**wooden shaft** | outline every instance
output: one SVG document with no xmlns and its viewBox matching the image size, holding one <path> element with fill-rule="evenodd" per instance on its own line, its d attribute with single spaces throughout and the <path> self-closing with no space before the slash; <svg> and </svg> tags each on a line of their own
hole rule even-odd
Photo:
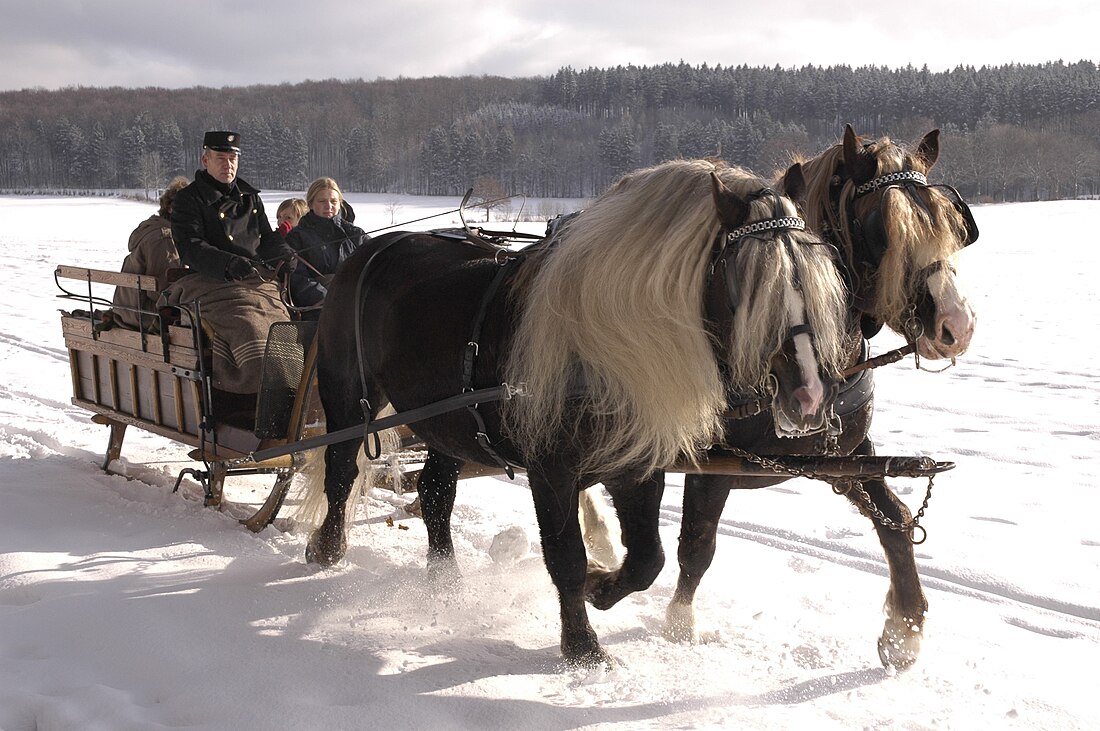
<svg viewBox="0 0 1100 731">
<path fill-rule="evenodd" d="M 768 459 L 790 469 L 807 473 L 816 477 L 835 478 L 870 476 L 909 477 L 926 477 L 955 468 L 954 462 L 938 462 L 928 457 L 896 456 L 870 456 L 853 455 L 836 457 L 814 456 L 790 456 L 772 457 Z M 666 472 L 676 473 L 739 476 L 772 476 L 785 474 L 744 458 L 733 455 L 712 452 L 696 464 L 682 460 L 667 468 Z M 461 471 L 458 479 L 469 479 L 475 477 L 501 475 L 505 472 L 499 467 L 468 463 Z"/>
</svg>

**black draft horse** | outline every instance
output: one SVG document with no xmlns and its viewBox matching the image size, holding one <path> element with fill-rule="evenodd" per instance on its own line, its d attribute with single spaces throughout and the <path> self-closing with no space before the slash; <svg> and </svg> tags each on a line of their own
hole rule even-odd
<svg viewBox="0 0 1100 731">
<path fill-rule="evenodd" d="M 865 357 L 864 341 L 884 324 L 914 344 L 919 358 L 953 358 L 967 350 L 975 325 L 974 312 L 955 284 L 954 254 L 977 238 L 977 228 L 968 208 L 952 187 L 929 184 L 926 175 L 939 156 L 938 129 L 927 134 L 913 147 L 900 145 L 887 138 L 863 142 L 848 125 L 841 143 L 802 163 L 807 188 L 801 199 L 807 223 L 838 249 L 851 295 L 848 315 L 849 365 Z M 927 603 L 918 577 L 911 534 L 896 527 L 908 525 L 912 514 L 880 478 L 862 483 L 870 504 L 853 489 L 846 494 L 863 514 L 872 518 L 889 567 L 890 585 L 885 604 L 886 621 L 877 646 L 883 666 L 905 669 L 914 663 L 919 652 Z M 767 487 L 790 478 L 687 475 L 685 482 L 683 515 L 678 553 L 680 575 L 668 612 L 666 632 L 672 639 L 687 640 L 695 636 L 694 595 L 714 556 L 718 524 L 730 490 Z M 868 433 L 873 409 L 871 372 L 866 370 L 844 383 L 834 406 L 841 425 L 831 453 L 873 455 L 875 449 Z M 726 423 L 726 443 L 762 455 L 823 455 L 827 447 L 825 438 L 777 439 L 767 427 L 767 415 Z M 871 516 L 875 506 L 893 526 Z"/>
<path fill-rule="evenodd" d="M 698 455 L 721 437 L 728 393 L 773 392 L 773 409 L 794 434 L 822 427 L 844 355 L 844 287 L 829 249 L 805 227 L 792 202 L 746 171 L 701 160 L 679 160 L 627 174 L 552 237 L 520 252 L 497 252 L 430 234 L 389 234 L 369 241 L 335 274 L 319 324 L 318 387 L 330 433 L 373 419 L 387 403 L 401 413 L 468 391 L 513 384 L 516 396 L 423 419 L 409 426 L 430 448 L 417 486 L 429 541 L 429 575 L 455 566 L 450 530 L 457 475 L 465 462 L 523 466 L 528 472 L 546 566 L 560 597 L 561 651 L 569 664 L 612 663 L 588 621 L 585 600 L 602 609 L 653 583 L 664 561 L 657 528 L 664 469 L 681 457 Z M 327 447 L 324 486 L 328 511 L 307 546 L 307 561 L 331 566 L 345 555 L 349 492 L 356 473 L 361 438 Z M 616 571 L 589 567 L 578 521 L 578 493 L 597 482 L 606 485 L 619 518 L 627 554 Z M 801 167 L 793 166 L 784 180 L 790 190 L 801 189 Z"/>
</svg>

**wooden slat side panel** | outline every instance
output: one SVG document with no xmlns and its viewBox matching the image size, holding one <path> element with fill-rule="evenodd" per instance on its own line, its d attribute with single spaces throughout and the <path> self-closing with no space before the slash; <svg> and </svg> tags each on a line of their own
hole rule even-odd
<svg viewBox="0 0 1100 731">
<path fill-rule="evenodd" d="M 126 287 L 143 290 L 149 292 L 157 292 L 160 288 L 156 278 L 152 276 L 86 268 L 63 265 L 58 265 L 55 270 L 57 278 L 75 280 L 81 282 Z"/>
<path fill-rule="evenodd" d="M 170 344 L 186 348 L 193 349 L 193 335 L 190 327 L 179 326 L 175 325 L 169 325 L 168 330 Z"/>
<path fill-rule="evenodd" d="M 202 389 L 200 383 L 196 381 L 180 379 L 182 384 L 184 423 L 190 431 L 199 432 L 202 420 Z"/>
<path fill-rule="evenodd" d="M 173 366 L 189 370 L 197 370 L 199 362 L 197 355 L 194 350 L 174 347 L 170 349 L 168 362 L 164 361 L 163 355 L 158 351 L 143 352 L 139 350 L 128 350 L 109 343 L 103 343 L 89 339 L 73 337 L 66 337 L 65 344 L 71 350 L 93 353 L 144 367 L 165 371 L 171 371 Z"/>
<path fill-rule="evenodd" d="M 162 386 L 162 375 L 156 371 L 149 371 L 151 395 L 150 403 L 152 420 L 159 425 L 163 425 L 165 411 L 162 404 L 164 397 L 165 390 Z"/>
<path fill-rule="evenodd" d="M 163 362 L 162 346 L 158 336 L 146 335 L 146 349 L 142 350 L 141 334 L 135 331 L 125 330 L 117 328 L 100 333 L 96 339 L 92 337 L 91 324 L 85 319 L 70 317 L 62 317 L 62 327 L 68 347 L 110 354 L 114 357 L 138 363 Z M 169 350 L 169 364 L 191 369 L 197 368 L 200 356 L 191 343 L 190 330 L 183 328 L 174 328 Z M 188 337 L 181 337 L 181 329 Z"/>
<path fill-rule="evenodd" d="M 176 434 L 198 435 L 201 421 L 201 389 L 198 382 L 172 374 L 163 363 L 156 363 L 156 367 L 113 360 L 102 354 L 73 349 L 70 353 L 74 403 L 96 405 L 96 413 L 108 413 L 122 421 L 122 415 L 140 421 L 143 428 L 149 424 L 172 430 Z"/>
</svg>

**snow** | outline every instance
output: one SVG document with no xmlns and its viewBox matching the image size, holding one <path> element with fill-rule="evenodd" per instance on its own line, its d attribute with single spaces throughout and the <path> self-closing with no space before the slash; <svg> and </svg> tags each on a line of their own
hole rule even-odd
<svg viewBox="0 0 1100 731">
<path fill-rule="evenodd" d="M 0 240 L 6 294 L 0 306 L 0 631 L 0 729 L 7 731 L 90 729 L 574 729 L 703 728 L 769 729 L 1097 729 L 1095 669 L 1100 653 L 1100 535 L 1093 486 L 1100 472 L 1100 383 L 1096 367 L 1100 202 L 1074 201 L 976 207 L 981 240 L 961 255 L 960 273 L 980 319 L 972 350 L 943 374 L 914 371 L 912 359 L 878 370 L 875 442 L 880 454 L 927 454 L 959 465 L 937 478 L 923 523 L 929 539 L 915 549 L 930 607 L 921 657 L 910 671 L 890 674 L 879 665 L 875 644 L 882 628 L 887 568 L 870 523 L 821 483 L 802 480 L 731 496 L 721 525 L 717 556 L 699 591 L 697 614 L 703 642 L 674 645 L 660 635 L 675 580 L 682 476 L 669 476 L 661 528 L 667 564 L 652 587 L 591 618 L 603 644 L 622 664 L 613 670 L 577 671 L 560 666 L 558 606 L 542 562 L 529 491 L 504 479 L 481 478 L 461 484 L 453 524 L 462 580 L 445 591 L 428 589 L 423 525 L 402 510 L 411 497 L 379 490 L 369 493 L 352 527 L 348 558 L 331 571 L 304 564 L 305 532 L 268 528 L 256 535 L 239 525 L 234 505 L 220 511 L 202 507 L 200 486 L 188 477 L 174 494 L 176 473 L 190 464 L 184 446 L 131 429 L 119 464 L 129 478 L 100 471 L 108 431 L 69 403 L 71 385 L 51 277 L 57 263 L 117 270 L 131 229 L 152 212 L 151 205 L 116 199 L 1 197 Z M 389 224 L 386 197 L 350 196 L 364 229 Z M 229 500 L 255 505 L 271 485 L 264 477 L 229 480 Z M 402 198 L 397 221 L 455 208 L 457 200 Z M 924 499 L 924 480 L 892 482 L 914 512 Z M 898 345 L 885 333 L 872 343 L 877 354 Z"/>
</svg>

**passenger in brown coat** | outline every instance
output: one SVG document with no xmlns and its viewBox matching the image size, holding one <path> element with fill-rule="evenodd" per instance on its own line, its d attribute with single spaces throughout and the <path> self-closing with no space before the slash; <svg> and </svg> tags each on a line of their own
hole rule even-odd
<svg viewBox="0 0 1100 731">
<path fill-rule="evenodd" d="M 159 199 L 159 211 L 141 223 L 131 234 L 128 243 L 128 254 L 123 261 L 121 272 L 157 277 L 158 292 L 150 293 L 127 287 L 117 287 L 113 298 L 115 322 L 137 330 L 139 326 L 139 305 L 142 313 L 150 313 L 142 316 L 145 329 L 154 330 L 157 326 L 156 314 L 159 291 L 166 286 L 166 273 L 168 269 L 180 267 L 180 259 L 172 237 L 170 218 L 174 199 L 177 193 L 190 183 L 185 176 L 178 176 L 169 183 Z"/>
</svg>

